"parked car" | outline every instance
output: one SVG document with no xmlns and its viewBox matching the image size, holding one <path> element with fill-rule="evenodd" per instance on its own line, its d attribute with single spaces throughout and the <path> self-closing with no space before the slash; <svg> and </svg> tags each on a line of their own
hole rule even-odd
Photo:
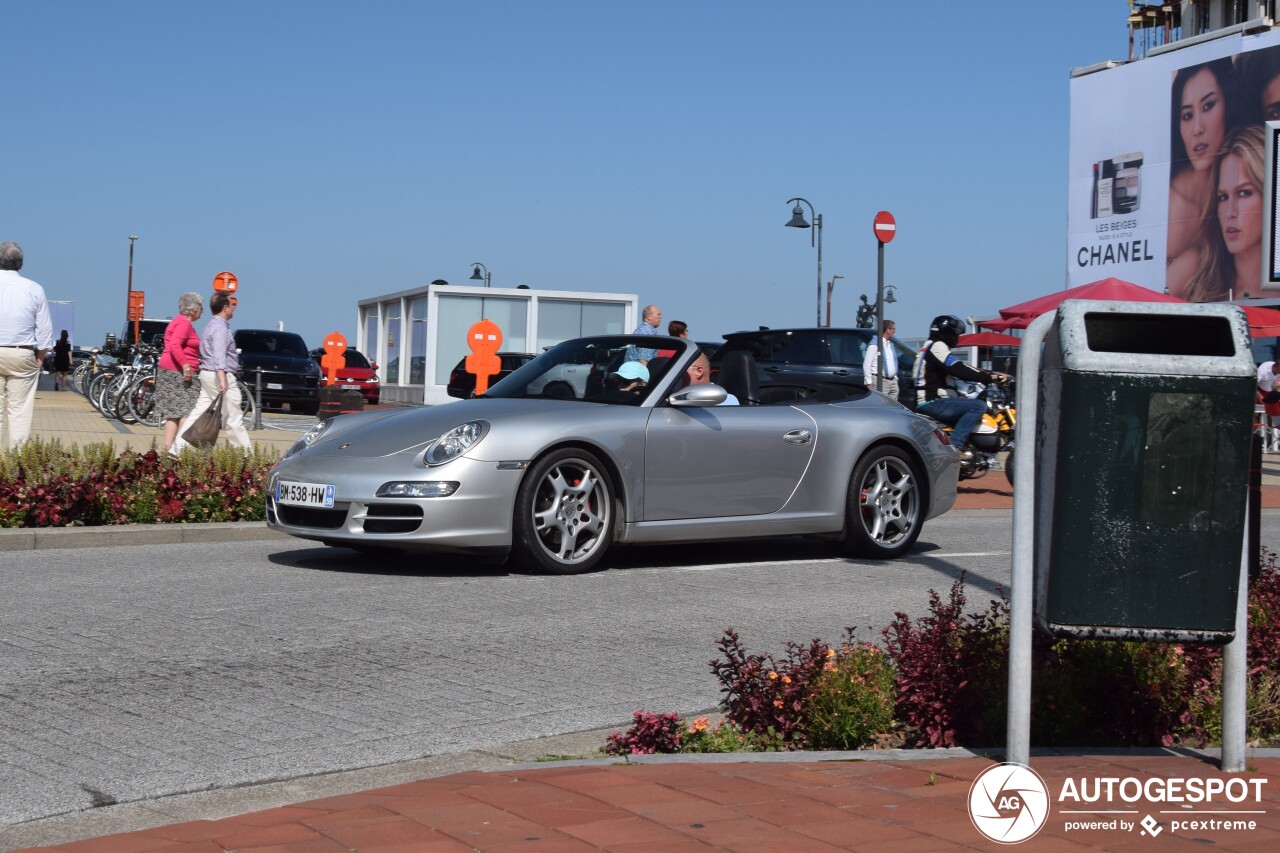
<svg viewBox="0 0 1280 853">
<path fill-rule="evenodd" d="M 714 342 L 700 341 L 695 343 L 699 348 L 699 349 L 707 354 L 709 358 L 713 357 L 723 345 L 723 341 Z"/>
<path fill-rule="evenodd" d="M 74 370 L 77 366 L 90 360 L 91 352 L 84 349 L 73 347 L 71 351 L 71 369 Z M 54 373 L 55 353 L 51 350 L 45 354 L 42 364 L 42 370 L 46 373 Z"/>
<path fill-rule="evenodd" d="M 164 334 L 171 319 L 152 319 L 138 320 L 138 338 L 139 342 L 158 349 L 164 346 Z M 134 341 L 133 321 L 126 321 L 123 327 L 121 335 L 115 339 L 117 346 L 131 346 Z M 109 351 L 111 335 L 108 335 L 108 341 L 104 342 L 104 349 Z"/>
<path fill-rule="evenodd" d="M 731 352 L 744 351 L 753 355 L 761 384 L 804 382 L 832 384 L 864 385 L 863 367 L 867 348 L 877 337 L 873 329 L 819 328 L 763 329 L 724 334 L 725 344 L 711 357 L 713 382 L 725 357 Z M 911 379 L 916 353 L 895 339 L 893 343 L 898 362 L 899 401 L 910 408 L 915 406 L 915 392 Z"/>
<path fill-rule="evenodd" d="M 380 400 L 380 385 L 377 373 L 377 364 L 372 362 L 356 349 L 348 347 L 344 352 L 345 366 L 336 372 L 336 386 L 343 389 L 359 390 L 367 403 L 375 406 Z M 324 349 L 312 349 L 309 354 L 320 368 L 321 374 L 320 381 L 322 387 L 328 385 L 328 373 L 319 360 L 325 355 Z"/>
<path fill-rule="evenodd" d="M 473 397 L 477 378 L 466 370 L 466 356 L 457 363 L 450 374 L 446 389 L 448 396 L 463 399 Z M 489 377 L 488 384 L 492 388 L 496 383 L 535 358 L 535 354 L 506 352 L 497 354 L 501 362 L 501 369 L 499 373 Z"/>
<path fill-rule="evenodd" d="M 615 335 L 571 340 L 558 344 L 512 373 L 484 396 L 444 406 L 388 409 L 341 415 L 318 424 L 296 442 L 269 474 L 266 514 L 269 526 L 301 538 L 372 553 L 389 549 L 424 552 L 468 553 L 496 560 L 510 556 L 529 569 L 561 575 L 593 569 L 613 543 L 662 544 L 799 535 L 825 539 L 844 552 L 874 559 L 898 557 L 912 548 L 926 520 L 949 510 L 956 498 L 958 457 L 936 425 L 865 390 L 826 403 L 805 395 L 806 385 L 796 385 L 796 397 L 770 405 L 752 405 L 756 371 L 747 352 L 725 362 L 724 386 L 685 384 L 686 370 L 696 353 L 693 345 L 677 340 L 675 356 L 651 360 L 646 385 L 616 385 L 605 371 L 631 347 L 652 344 L 653 336 Z M 585 396 L 564 398 L 530 390 L 563 366 L 589 365 Z M 745 405 L 724 405 L 728 391 Z"/>
<path fill-rule="evenodd" d="M 234 341 L 240 351 L 238 375 L 253 393 L 261 369 L 261 402 L 264 407 L 282 408 L 287 403 L 291 412 L 313 415 L 319 410 L 318 392 L 320 377 L 320 368 L 310 357 L 308 348 L 299 334 L 275 330 L 242 329 L 234 331 Z"/>
</svg>

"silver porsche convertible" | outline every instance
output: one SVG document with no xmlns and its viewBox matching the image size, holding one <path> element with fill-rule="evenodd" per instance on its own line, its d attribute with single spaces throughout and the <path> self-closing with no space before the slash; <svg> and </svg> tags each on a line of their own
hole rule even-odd
<svg viewBox="0 0 1280 853">
<path fill-rule="evenodd" d="M 957 455 L 934 423 L 863 387 L 800 383 L 759 385 L 751 354 L 739 351 L 722 363 L 716 384 L 692 384 L 687 370 L 697 354 L 697 346 L 675 338 L 619 335 L 570 340 L 553 347 L 476 398 L 432 407 L 396 409 L 342 415 L 317 424 L 294 445 L 269 474 L 268 525 L 298 537 L 367 552 L 389 549 L 466 553 L 504 560 L 509 555 L 529 570 L 558 574 L 589 571 L 613 544 L 654 544 L 791 535 L 820 536 L 855 557 L 889 558 L 904 554 L 917 539 L 926 520 L 950 509 L 956 497 Z"/>
</svg>

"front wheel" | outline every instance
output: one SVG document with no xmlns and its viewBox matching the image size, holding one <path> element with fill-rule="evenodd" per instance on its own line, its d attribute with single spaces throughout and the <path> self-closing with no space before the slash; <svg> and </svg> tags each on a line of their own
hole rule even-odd
<svg viewBox="0 0 1280 853">
<path fill-rule="evenodd" d="M 895 447 L 882 446 L 872 448 L 860 459 L 852 474 L 846 500 L 845 534 L 842 542 L 843 550 L 855 556 L 877 559 L 886 559 L 901 556 L 914 544 L 922 529 L 924 519 L 923 494 L 917 469 L 906 452 Z"/>
<path fill-rule="evenodd" d="M 1011 488 L 1014 486 L 1014 450 L 1010 449 L 1004 463 L 1003 469 L 1006 477 Z"/>
<path fill-rule="evenodd" d="M 584 450 L 567 448 L 549 454 L 538 460 L 523 480 L 517 495 L 513 534 L 515 560 L 530 570 L 551 574 L 571 574 L 589 571 L 599 562 L 612 541 L 614 501 L 610 479 L 603 465 L 596 456 Z"/>
</svg>

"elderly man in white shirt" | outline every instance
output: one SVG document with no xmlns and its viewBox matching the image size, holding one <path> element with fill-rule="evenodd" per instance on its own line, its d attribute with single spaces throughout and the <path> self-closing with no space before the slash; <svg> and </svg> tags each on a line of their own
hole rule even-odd
<svg viewBox="0 0 1280 853">
<path fill-rule="evenodd" d="M 883 370 L 881 390 L 891 398 L 897 400 L 899 393 L 899 386 L 897 376 L 897 358 L 891 339 L 897 329 L 894 321 L 884 320 L 881 336 L 868 346 L 864 361 L 864 382 L 871 390 L 877 390 L 877 369 Z M 883 368 L 880 367 L 880 355 L 883 351 Z"/>
<path fill-rule="evenodd" d="M 13 449 L 30 436 L 36 390 L 44 356 L 54 345 L 52 325 L 44 290 L 40 285 L 19 275 L 24 259 L 21 247 L 15 242 L 1 242 L 0 247 L 0 409 L 7 424 L 7 447 Z"/>
</svg>

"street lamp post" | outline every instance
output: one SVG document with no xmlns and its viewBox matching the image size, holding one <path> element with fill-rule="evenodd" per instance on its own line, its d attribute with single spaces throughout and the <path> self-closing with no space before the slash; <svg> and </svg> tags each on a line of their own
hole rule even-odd
<svg viewBox="0 0 1280 853">
<path fill-rule="evenodd" d="M 834 275 L 827 284 L 826 293 L 826 327 L 830 329 L 832 320 L 831 311 L 831 299 L 836 279 L 841 279 L 845 276 L 839 275 Z"/>
<path fill-rule="evenodd" d="M 473 272 L 469 280 L 483 280 L 486 288 L 491 287 L 491 277 L 487 268 L 484 264 L 477 262 L 473 262 Z M 483 275 L 480 273 L 482 268 L 485 270 Z"/>
<path fill-rule="evenodd" d="M 126 313 L 127 319 L 131 311 L 132 295 L 133 290 L 132 283 L 134 256 L 134 243 L 139 237 L 132 234 L 129 238 L 129 260 L 127 286 Z M 134 331 L 134 343 L 138 343 L 139 333 L 139 322 L 135 319 L 133 323 Z"/>
<path fill-rule="evenodd" d="M 809 228 L 810 224 L 805 220 L 803 209 L 798 202 L 802 202 L 808 206 L 813 220 L 813 226 L 816 233 L 811 233 L 811 245 L 813 245 L 816 235 L 817 259 L 817 284 L 816 323 L 818 327 L 822 327 L 822 239 L 823 219 L 822 215 L 815 212 L 812 204 L 802 197 L 795 197 L 786 202 L 795 204 L 790 222 L 786 223 L 786 227 Z"/>
</svg>

